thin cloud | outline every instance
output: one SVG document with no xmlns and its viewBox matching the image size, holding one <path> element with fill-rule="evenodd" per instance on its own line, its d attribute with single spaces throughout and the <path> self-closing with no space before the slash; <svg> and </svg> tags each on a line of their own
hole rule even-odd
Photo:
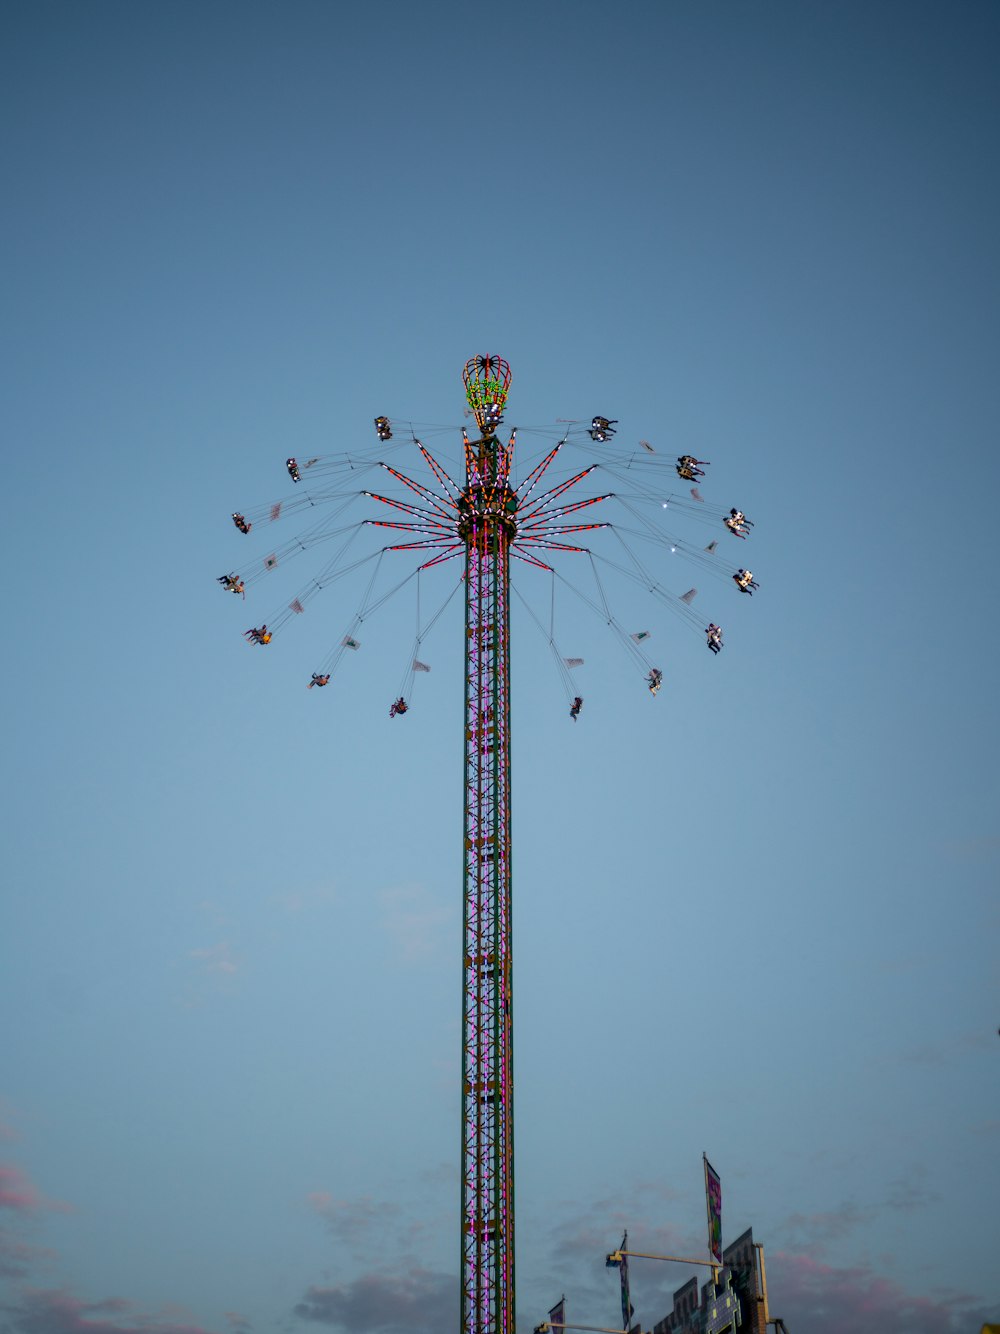
<svg viewBox="0 0 1000 1334">
<path fill-rule="evenodd" d="M 30 1273 L 50 1264 L 55 1257 L 55 1253 L 49 1249 L 33 1245 L 24 1241 L 5 1228 L 0 1228 L 0 1277 L 14 1279 L 25 1279 Z"/>
<path fill-rule="evenodd" d="M 613 1198 L 593 1199 L 583 1203 L 570 1199 L 560 1201 L 557 1208 L 564 1221 L 552 1225 L 549 1230 L 552 1261 L 579 1261 L 588 1264 L 596 1258 L 603 1268 L 604 1255 L 620 1242 L 622 1231 L 627 1228 L 631 1245 L 654 1254 L 685 1253 L 704 1245 L 704 1238 L 693 1239 L 688 1232 L 663 1219 L 665 1208 L 680 1197 L 681 1193 L 663 1184 L 637 1181 Z"/>
<path fill-rule="evenodd" d="M 36 1211 L 40 1206 L 41 1197 L 37 1189 L 20 1170 L 12 1165 L 0 1164 L 0 1207 L 20 1213 L 30 1213 Z"/>
<path fill-rule="evenodd" d="M 365 1195 L 351 1199 L 336 1199 L 329 1192 L 317 1191 L 307 1196 L 306 1202 L 337 1242 L 337 1250 L 367 1264 L 371 1270 L 387 1273 L 421 1269 L 443 1227 L 447 1226 L 447 1218 L 435 1219 L 425 1198 L 415 1212 L 397 1200 L 385 1201 Z"/>
<path fill-rule="evenodd" d="M 196 963 L 202 971 L 211 974 L 221 974 L 227 976 L 235 974 L 238 970 L 239 965 L 233 958 L 231 948 L 228 942 L 224 941 L 214 946 L 190 951 L 188 957 Z"/>
<path fill-rule="evenodd" d="M 313 1192 L 306 1198 L 310 1207 L 323 1220 L 331 1234 L 341 1243 L 363 1250 L 370 1249 L 369 1235 L 373 1229 L 381 1235 L 399 1220 L 400 1210 L 396 1204 L 383 1201 L 378 1201 L 369 1196 L 364 1196 L 351 1200 L 336 1200 L 328 1192 Z"/>
<path fill-rule="evenodd" d="M 948 853 L 954 860 L 966 863 L 986 864 L 1000 856 L 1000 837 L 988 835 L 952 841 L 944 845 Z"/>
<path fill-rule="evenodd" d="M 12 1164 L 0 1164 L 0 1207 L 21 1215 L 38 1213 L 44 1211 L 71 1212 L 73 1207 L 65 1202 L 46 1198 L 20 1169 Z"/>
<path fill-rule="evenodd" d="M 204 1326 L 178 1323 L 174 1320 L 140 1312 L 130 1302 L 113 1296 L 97 1302 L 84 1302 L 63 1289 L 27 1291 L 18 1304 L 10 1304 L 0 1307 L 7 1319 L 5 1329 L 12 1334 L 212 1334 Z"/>
<path fill-rule="evenodd" d="M 952 1064 L 970 1051 L 984 1051 L 994 1046 L 996 1039 L 992 1029 L 977 1029 L 951 1035 L 945 1040 L 919 1044 L 900 1053 L 899 1059 L 907 1063 L 937 1067 L 942 1067 Z"/>
<path fill-rule="evenodd" d="M 549 1267 L 558 1277 L 559 1288 L 568 1294 L 577 1317 L 586 1323 L 600 1326 L 614 1324 L 620 1300 L 618 1271 L 605 1267 L 605 1255 L 619 1245 L 624 1229 L 628 1230 L 629 1248 L 653 1255 L 671 1256 L 697 1254 L 704 1246 L 704 1238 L 695 1239 L 686 1230 L 660 1219 L 660 1209 L 654 1222 L 641 1200 L 657 1204 L 674 1192 L 647 1191 L 644 1182 L 633 1187 L 622 1200 L 596 1200 L 584 1206 L 567 1200 L 559 1206 L 565 1220 L 548 1228 Z M 677 1270 L 671 1266 L 643 1263 L 641 1269 L 634 1269 L 631 1295 L 639 1322 L 650 1327 L 672 1307 L 672 1293 L 678 1285 Z M 525 1314 L 536 1324 L 543 1316 L 542 1306 L 556 1299 L 558 1291 L 542 1297 L 540 1307 Z"/>
<path fill-rule="evenodd" d="M 915 1169 L 913 1177 L 899 1178 L 889 1183 L 889 1192 L 885 1202 L 885 1207 L 893 1211 L 907 1213 L 915 1212 L 937 1202 L 941 1197 L 939 1193 L 927 1189 L 920 1180 L 925 1174 L 925 1169 Z"/>
<path fill-rule="evenodd" d="M 228 913 L 220 904 L 213 900 L 206 899 L 198 903 L 197 908 L 209 918 L 213 928 L 220 929 L 230 923 L 231 919 Z"/>
<path fill-rule="evenodd" d="M 337 901 L 337 892 L 332 886 L 322 886 L 306 889 L 281 891 L 268 902 L 283 913 L 294 916 L 307 912 L 318 907 L 324 907 Z"/>
<path fill-rule="evenodd" d="M 900 1285 L 866 1268 L 833 1268 L 810 1256 L 779 1253 L 768 1257 L 768 1283 L 771 1311 L 786 1321 L 790 1330 L 805 1329 L 816 1334 L 898 1334 L 964 1334 L 996 1316 L 1000 1306 L 984 1304 L 982 1296 L 966 1294 L 949 1294 L 945 1300 L 911 1296 Z"/>
<path fill-rule="evenodd" d="M 429 958 L 441 953 L 455 914 L 453 906 L 436 901 L 422 884 L 384 889 L 379 895 L 383 926 L 393 940 L 403 958 L 409 960 Z"/>
<path fill-rule="evenodd" d="M 16 1117 L 16 1110 L 11 1102 L 6 1098 L 0 1095 L 0 1141 L 11 1142 L 20 1139 L 19 1133 L 11 1122 L 11 1116 Z"/>
<path fill-rule="evenodd" d="M 447 1186 L 457 1185 L 461 1179 L 460 1169 L 456 1163 L 446 1162 L 440 1162 L 435 1166 L 420 1169 L 416 1174 L 416 1180 L 428 1186 L 448 1185 Z"/>
<path fill-rule="evenodd" d="M 782 1232 L 796 1235 L 796 1244 L 815 1253 L 822 1253 L 828 1243 L 841 1240 L 875 1217 L 879 1211 L 876 1205 L 860 1206 L 852 1202 L 845 1202 L 833 1209 L 809 1214 L 797 1212 L 789 1216 L 784 1223 Z"/>
<path fill-rule="evenodd" d="M 924 1043 L 908 1049 L 900 1053 L 899 1059 L 905 1063 L 935 1067 L 945 1067 L 949 1062 L 951 1052 L 942 1044 Z"/>
<path fill-rule="evenodd" d="M 789 1216 L 782 1226 L 782 1234 L 793 1237 L 794 1250 L 802 1249 L 822 1257 L 828 1244 L 842 1240 L 886 1211 L 905 1214 L 914 1213 L 935 1203 L 941 1197 L 923 1185 L 926 1170 L 918 1165 L 912 1168 L 910 1175 L 890 1181 L 885 1199 L 861 1206 L 849 1200 L 831 1210 L 807 1214 L 796 1212 Z"/>
<path fill-rule="evenodd" d="M 313 1286 L 308 1289 L 303 1300 L 294 1307 L 294 1315 L 306 1322 L 322 1324 L 349 1334 L 439 1334 L 442 1329 L 456 1328 L 460 1320 L 458 1277 L 417 1268 L 398 1275 L 365 1275 L 351 1283 L 326 1287 Z"/>
</svg>

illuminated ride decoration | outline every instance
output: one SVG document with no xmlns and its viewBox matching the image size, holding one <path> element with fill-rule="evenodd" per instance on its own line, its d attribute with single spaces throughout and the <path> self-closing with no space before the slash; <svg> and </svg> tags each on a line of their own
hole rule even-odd
<svg viewBox="0 0 1000 1334">
<path fill-rule="evenodd" d="M 372 498 L 407 512 L 413 522 L 383 520 L 382 525 L 426 534 L 393 550 L 443 548 L 428 566 L 465 553 L 465 728 L 463 910 L 462 1229 L 462 1334 L 512 1334 L 514 1327 L 514 1169 L 512 1076 L 510 753 L 510 557 L 549 570 L 539 551 L 584 549 L 558 539 L 605 524 L 564 522 L 567 516 L 607 499 L 604 495 L 566 504 L 560 499 L 598 465 L 594 464 L 550 489 L 538 492 L 538 485 L 562 447 L 557 444 L 519 486 L 510 484 L 516 432 L 503 445 L 495 434 L 506 403 L 511 376 L 509 365 L 500 357 L 482 356 L 468 361 L 463 374 L 467 400 L 482 434 L 475 441 L 465 440 L 465 482 L 461 489 L 421 444 L 420 450 L 448 500 L 384 464 L 388 470 L 432 507 L 409 505 L 371 492 Z"/>
<path fill-rule="evenodd" d="M 568 584 L 615 633 L 656 697 L 664 674 L 645 654 L 649 630 L 629 631 L 615 618 L 598 574 L 598 559 L 667 605 L 718 654 L 722 646 L 722 630 L 690 609 L 696 588 L 679 595 L 665 591 L 630 543 L 633 537 L 656 543 L 745 592 L 752 575 L 741 568 L 736 574 L 717 552 L 717 539 L 704 546 L 689 544 L 661 529 L 663 511 L 678 510 L 746 538 L 752 525 L 740 511 L 706 506 L 698 490 L 663 501 L 665 471 L 684 474 L 701 461 L 682 456 L 675 465 L 645 457 L 657 452 L 647 440 L 638 442 L 645 453 L 623 462 L 606 450 L 616 422 L 595 416 L 589 430 L 568 426 L 519 483 L 514 480 L 516 428 L 504 444 L 499 435 L 511 380 L 510 366 L 499 356 L 470 358 L 463 372 L 467 404 L 480 434 L 472 440 L 463 429 L 464 479 L 457 481 L 414 434 L 413 441 L 431 475 L 429 486 L 377 457 L 363 453 L 286 461 L 292 481 L 332 475 L 348 484 L 323 491 L 298 487 L 294 499 L 231 517 L 241 533 L 286 514 L 334 502 L 333 520 L 361 496 L 391 509 L 393 517 L 369 518 L 336 529 L 326 517 L 247 570 L 218 577 L 225 590 L 241 593 L 298 552 L 346 535 L 334 558 L 291 602 L 245 634 L 250 643 L 266 645 L 324 586 L 373 560 L 377 561 L 363 600 L 344 635 L 307 686 L 327 686 L 346 652 L 362 649 L 358 630 L 364 620 L 416 574 L 418 581 L 418 635 L 406 681 L 388 712 L 392 718 L 407 714 L 415 673 L 431 670 L 416 656 L 420 646 L 419 573 L 463 556 L 465 603 L 461 1278 L 461 1334 L 515 1334 L 513 1089 L 512 1084 L 510 642 L 511 558 L 550 575 Z M 427 557 L 391 592 L 375 599 L 373 588 L 385 552 L 411 551 Z M 599 596 L 592 598 L 565 580 L 545 558 L 560 551 L 586 554 Z M 405 533 L 409 538 L 346 564 L 347 549 L 360 531 L 370 527 Z M 629 559 L 625 567 L 567 539 L 596 529 L 610 529 Z M 644 526 L 637 532 L 609 522 L 582 522 L 582 510 L 616 500 Z M 571 501 L 567 493 L 599 468 L 621 484 L 620 489 Z M 560 657 L 549 634 L 575 722 L 583 704 L 570 675 L 584 660 Z M 356 488 L 359 475 L 381 469 L 399 486 L 396 496 Z M 578 471 L 563 468 L 560 456 L 570 440 L 597 460 Z M 392 421 L 379 415 L 374 424 L 381 446 L 392 440 Z M 652 503 L 656 523 L 641 512 L 643 502 Z"/>
</svg>

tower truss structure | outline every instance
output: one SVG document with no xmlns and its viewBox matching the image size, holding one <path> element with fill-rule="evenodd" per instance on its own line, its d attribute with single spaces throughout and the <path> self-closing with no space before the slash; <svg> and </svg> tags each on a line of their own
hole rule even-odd
<svg viewBox="0 0 1000 1334">
<path fill-rule="evenodd" d="M 360 647 L 352 632 L 389 594 L 372 603 L 372 587 L 385 551 L 408 551 L 420 555 L 416 573 L 450 560 L 464 560 L 465 619 L 464 628 L 463 1007 L 461 1054 L 461 1334 L 512 1334 L 515 1329 L 515 1174 L 513 1170 L 513 1081 L 511 799 L 511 568 L 516 559 L 552 575 L 554 617 L 556 577 L 568 583 L 548 562 L 556 552 L 586 552 L 600 602 L 575 589 L 623 643 L 655 696 L 664 673 L 650 664 L 639 644 L 648 632 L 629 633 L 612 612 L 597 571 L 596 558 L 667 604 L 719 653 L 722 632 L 689 608 L 696 587 L 678 597 L 667 592 L 631 548 L 618 524 L 592 522 L 587 508 L 613 498 L 613 492 L 576 499 L 568 493 L 599 467 L 625 485 L 616 501 L 644 524 L 638 536 L 669 547 L 749 593 L 756 585 L 749 571 L 728 572 L 714 541 L 701 549 L 661 531 L 631 502 L 649 498 L 665 511 L 662 474 L 676 468 L 646 459 L 629 459 L 623 470 L 608 450 L 595 451 L 600 461 L 574 472 L 559 461 L 573 430 L 601 445 L 614 435 L 616 423 L 596 416 L 588 429 L 568 422 L 562 438 L 521 472 L 515 465 L 516 430 L 500 436 L 512 374 L 503 357 L 473 357 L 464 367 L 465 397 L 477 428 L 476 440 L 463 430 L 464 462 L 445 468 L 413 434 L 413 444 L 430 473 L 423 483 L 374 455 L 284 461 L 294 484 L 309 470 L 339 478 L 331 490 L 303 491 L 292 500 L 231 517 L 241 534 L 290 512 L 336 501 L 338 514 L 359 495 L 379 502 L 385 518 L 366 518 L 344 529 L 320 523 L 243 573 L 219 576 L 219 584 L 238 595 L 287 557 L 348 532 L 335 557 L 299 595 L 243 638 L 266 645 L 326 584 L 377 557 L 377 563 L 351 627 L 308 686 L 326 686 L 345 651 Z M 670 497 L 673 507 L 697 515 L 745 540 L 752 525 L 740 511 L 711 510 L 693 487 L 690 503 Z M 392 532 L 391 544 L 350 565 L 344 559 L 355 534 L 367 526 Z M 594 528 L 610 528 L 628 557 L 627 567 L 576 544 Z M 357 489 L 347 476 L 380 469 L 393 479 L 395 495 Z M 676 475 L 697 481 L 707 465 L 686 455 L 677 460 Z M 380 445 L 392 439 L 391 421 L 375 418 Z M 390 714 L 408 711 L 403 689 Z M 557 659 L 564 673 L 580 659 Z M 583 702 L 577 695 L 569 712 L 575 719 Z M 420 602 L 417 590 L 417 647 L 420 641 Z M 414 657 L 411 671 L 430 669 Z"/>
<path fill-rule="evenodd" d="M 576 512 L 609 498 L 607 494 L 566 502 L 565 494 L 594 470 L 594 464 L 546 491 L 538 488 L 566 441 L 559 442 L 518 485 L 512 479 L 516 431 L 504 445 L 498 437 L 511 380 L 510 366 L 493 355 L 471 358 L 463 372 L 467 400 L 480 435 L 472 441 L 465 432 L 465 485 L 453 480 L 420 442 L 418 447 L 441 489 L 433 491 L 385 464 L 381 464 L 425 503 L 417 504 L 366 493 L 408 516 L 372 522 L 418 535 L 390 550 L 437 550 L 427 567 L 463 555 L 465 560 L 465 737 L 464 766 L 461 1288 L 462 1334 L 514 1334 L 514 1181 L 511 903 L 510 564 L 512 557 L 549 571 L 541 553 L 586 550 L 563 539 L 606 524 L 575 521 Z"/>
<path fill-rule="evenodd" d="M 517 533 L 517 497 L 509 482 L 513 443 L 503 448 L 495 435 L 510 384 L 510 369 L 500 358 L 479 357 L 467 364 L 464 374 L 467 396 L 482 436 L 466 446 L 466 480 L 459 504 L 459 535 L 465 545 L 465 726 L 463 915 L 462 1224 L 462 1334 L 510 1334 L 514 1327 L 514 1181 L 512 1079 L 509 568 L 511 540 Z"/>
<path fill-rule="evenodd" d="M 301 492 L 289 503 L 279 502 L 231 518 L 241 534 L 285 514 L 336 501 L 338 515 L 360 495 L 388 508 L 388 514 L 334 530 L 323 520 L 251 567 L 217 578 L 227 591 L 246 597 L 246 588 L 293 554 L 348 532 L 334 559 L 288 604 L 243 637 L 265 647 L 325 585 L 378 557 L 372 577 L 347 633 L 307 684 L 324 687 L 346 650 L 360 647 L 353 630 L 414 574 L 447 561 L 464 559 L 465 616 L 461 1164 L 461 1334 L 515 1334 L 513 1130 L 510 601 L 512 561 L 520 561 L 552 574 L 553 616 L 556 578 L 569 582 L 546 561 L 553 552 L 583 552 L 589 557 L 599 601 L 574 588 L 617 636 L 656 695 L 663 677 L 639 646 L 649 632 L 630 633 L 612 613 L 594 560 L 634 581 L 681 616 L 719 654 L 722 630 L 690 610 L 696 587 L 679 596 L 667 592 L 627 542 L 624 533 L 652 540 L 751 594 L 758 586 L 749 570 L 730 571 L 714 540 L 702 549 L 664 531 L 631 502 L 645 500 L 702 518 L 745 541 L 753 525 L 740 510 L 708 507 L 695 485 L 690 500 L 664 494 L 663 475 L 675 471 L 683 480 L 699 482 L 708 463 L 686 455 L 665 464 L 633 454 L 624 466 L 607 450 L 596 451 L 599 461 L 568 476 L 556 462 L 578 423 L 567 422 L 564 434 L 519 480 L 515 466 L 516 429 L 504 444 L 499 437 L 512 375 L 504 358 L 491 355 L 472 358 L 462 372 L 467 401 L 479 434 L 473 441 L 463 429 L 464 459 L 448 471 L 413 434 L 412 441 L 431 475 L 421 483 L 372 453 L 285 460 L 294 484 L 308 471 L 341 479 L 330 489 Z M 599 466 L 625 485 L 616 500 L 643 524 L 638 534 L 605 522 L 588 522 L 583 511 L 613 497 L 611 492 L 574 500 L 567 494 Z M 422 564 L 376 603 L 371 593 L 385 551 L 417 552 Z M 366 525 L 407 536 L 349 565 L 344 560 L 354 536 Z M 575 543 L 586 530 L 610 528 L 629 559 L 623 566 Z M 355 488 L 356 473 L 383 469 L 403 490 L 392 496 Z M 603 446 L 615 433 L 616 423 L 602 416 L 574 433 Z M 560 659 L 550 630 L 549 643 L 571 692 L 566 673 L 583 659 Z M 375 418 L 380 446 L 393 438 L 390 419 Z M 406 688 L 391 707 L 390 716 L 407 712 Z M 418 581 L 416 648 L 422 638 Z M 583 700 L 573 697 L 569 715 L 576 720 Z M 416 670 L 430 670 L 413 655 L 409 686 Z M 649 456 L 657 452 L 647 440 L 638 442 Z"/>
</svg>

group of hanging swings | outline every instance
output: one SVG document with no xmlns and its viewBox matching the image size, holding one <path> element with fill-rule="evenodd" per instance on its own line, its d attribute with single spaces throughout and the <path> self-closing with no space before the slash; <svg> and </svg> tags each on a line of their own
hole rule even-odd
<svg viewBox="0 0 1000 1334">
<path fill-rule="evenodd" d="M 438 556 L 415 569 L 388 593 L 373 602 L 372 593 L 382 557 L 389 547 L 340 570 L 335 569 L 351 541 L 350 537 L 316 580 L 275 618 L 282 624 L 304 608 L 304 602 L 327 583 L 378 557 L 367 591 L 347 633 L 317 672 L 313 672 L 306 689 L 327 687 L 344 652 L 361 648 L 354 632 L 362 622 L 416 575 L 417 579 L 417 634 L 409 666 L 389 710 L 390 719 L 408 713 L 416 673 L 431 670 L 418 656 L 422 638 L 430 630 L 461 585 L 462 580 L 451 589 L 444 604 L 423 627 L 420 618 L 420 574 L 423 569 L 455 554 L 463 543 L 456 530 L 454 546 L 445 556 Z M 569 717 L 577 722 L 584 704 L 583 697 L 573 691 L 571 670 L 583 665 L 583 658 L 562 658 L 554 642 L 555 578 L 559 578 L 603 618 L 646 669 L 645 684 L 654 698 L 663 685 L 663 670 L 650 664 L 639 645 L 650 636 L 648 631 L 629 633 L 613 617 L 600 580 L 593 550 L 550 541 L 538 541 L 537 546 L 583 552 L 589 556 L 600 598 L 599 603 L 583 593 L 550 566 L 531 556 L 520 557 L 551 572 L 553 579 L 552 621 L 546 634 L 570 701 Z M 613 531 L 633 561 L 634 571 L 603 558 L 604 563 L 631 577 L 681 612 L 693 627 L 700 623 L 689 607 L 698 590 L 693 588 L 679 598 L 661 589 L 648 575 L 622 536 L 623 531 L 649 540 L 650 534 L 628 530 L 609 524 L 576 524 L 563 528 L 539 528 L 545 537 L 586 528 L 606 527 Z M 377 467 L 386 469 L 437 508 L 438 514 L 425 510 L 440 528 L 440 514 L 451 519 L 444 502 L 455 506 L 454 482 L 437 493 L 414 482 L 380 460 L 360 455 L 353 457 L 343 456 L 351 472 Z M 330 531 L 326 519 L 263 561 L 264 570 L 272 570 L 283 557 L 348 531 L 354 536 L 363 524 Z M 304 471 L 315 468 L 318 473 L 344 471 L 345 465 L 340 456 L 316 457 L 300 463 L 292 456 L 284 464 L 293 484 L 301 482 Z M 273 521 L 282 511 L 346 496 L 349 500 L 335 512 L 339 514 L 357 495 L 375 495 L 370 492 L 332 492 L 301 496 L 300 501 L 274 503 L 262 512 Z M 685 453 L 676 459 L 675 472 L 683 481 L 698 483 L 705 477 L 709 462 Z M 729 533 L 745 542 L 754 525 L 740 509 L 714 512 Z M 638 499 L 650 499 L 654 493 L 631 473 L 634 457 L 625 464 L 603 460 L 598 466 L 639 489 Z M 654 540 L 665 540 L 629 502 L 627 494 L 612 492 L 604 496 L 562 507 L 554 513 L 557 517 L 600 500 L 616 498 L 654 533 Z M 216 579 L 224 589 L 246 600 L 247 582 L 255 582 L 260 571 L 245 573 L 229 572 Z M 616 433 L 617 420 L 595 415 L 586 433 L 594 444 L 607 444 Z M 672 553 L 680 549 L 691 559 L 706 566 L 714 559 L 717 543 L 713 540 L 700 552 L 679 539 L 667 538 Z M 690 490 L 696 506 L 669 498 L 661 507 L 683 509 L 705 518 L 713 517 L 696 486 Z M 270 645 L 276 625 L 264 623 L 244 631 L 246 643 L 263 647 Z M 741 567 L 731 577 L 740 592 L 751 597 L 759 585 L 750 569 Z M 711 621 L 703 631 L 709 651 L 717 656 L 723 648 L 723 628 Z M 483 409 L 484 427 L 493 432 L 503 418 L 499 403 L 489 403 Z M 392 422 L 382 414 L 373 420 L 380 444 L 393 439 Z M 254 525 L 242 512 L 232 512 L 232 522 L 239 532 L 248 536 Z M 414 435 L 414 441 L 431 467 L 439 484 L 445 486 L 446 477 Z M 428 533 L 428 525 L 396 523 L 382 525 Z M 539 475 L 570 436 L 568 430 L 542 466 L 535 470 Z M 557 497 L 593 468 L 589 468 L 553 491 Z M 544 635 L 546 628 L 518 592 L 514 590 Z M 418 515 L 421 511 L 380 496 L 374 497 Z M 646 440 L 640 442 L 647 453 L 657 453 Z M 423 541 L 407 545 L 414 547 L 442 544 Z M 468 446 L 468 436 L 463 429 L 463 442 Z"/>
</svg>

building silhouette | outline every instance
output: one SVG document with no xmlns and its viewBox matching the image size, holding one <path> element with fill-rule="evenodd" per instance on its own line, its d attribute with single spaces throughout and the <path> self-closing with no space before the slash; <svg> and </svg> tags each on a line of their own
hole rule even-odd
<svg viewBox="0 0 1000 1334">
<path fill-rule="evenodd" d="M 723 1265 L 717 1272 L 717 1280 L 700 1284 L 695 1276 L 674 1292 L 673 1309 L 653 1327 L 652 1334 L 731 1334 L 766 1334 L 767 1311 L 766 1284 L 761 1245 L 754 1243 L 751 1227 L 723 1250 Z"/>
</svg>

